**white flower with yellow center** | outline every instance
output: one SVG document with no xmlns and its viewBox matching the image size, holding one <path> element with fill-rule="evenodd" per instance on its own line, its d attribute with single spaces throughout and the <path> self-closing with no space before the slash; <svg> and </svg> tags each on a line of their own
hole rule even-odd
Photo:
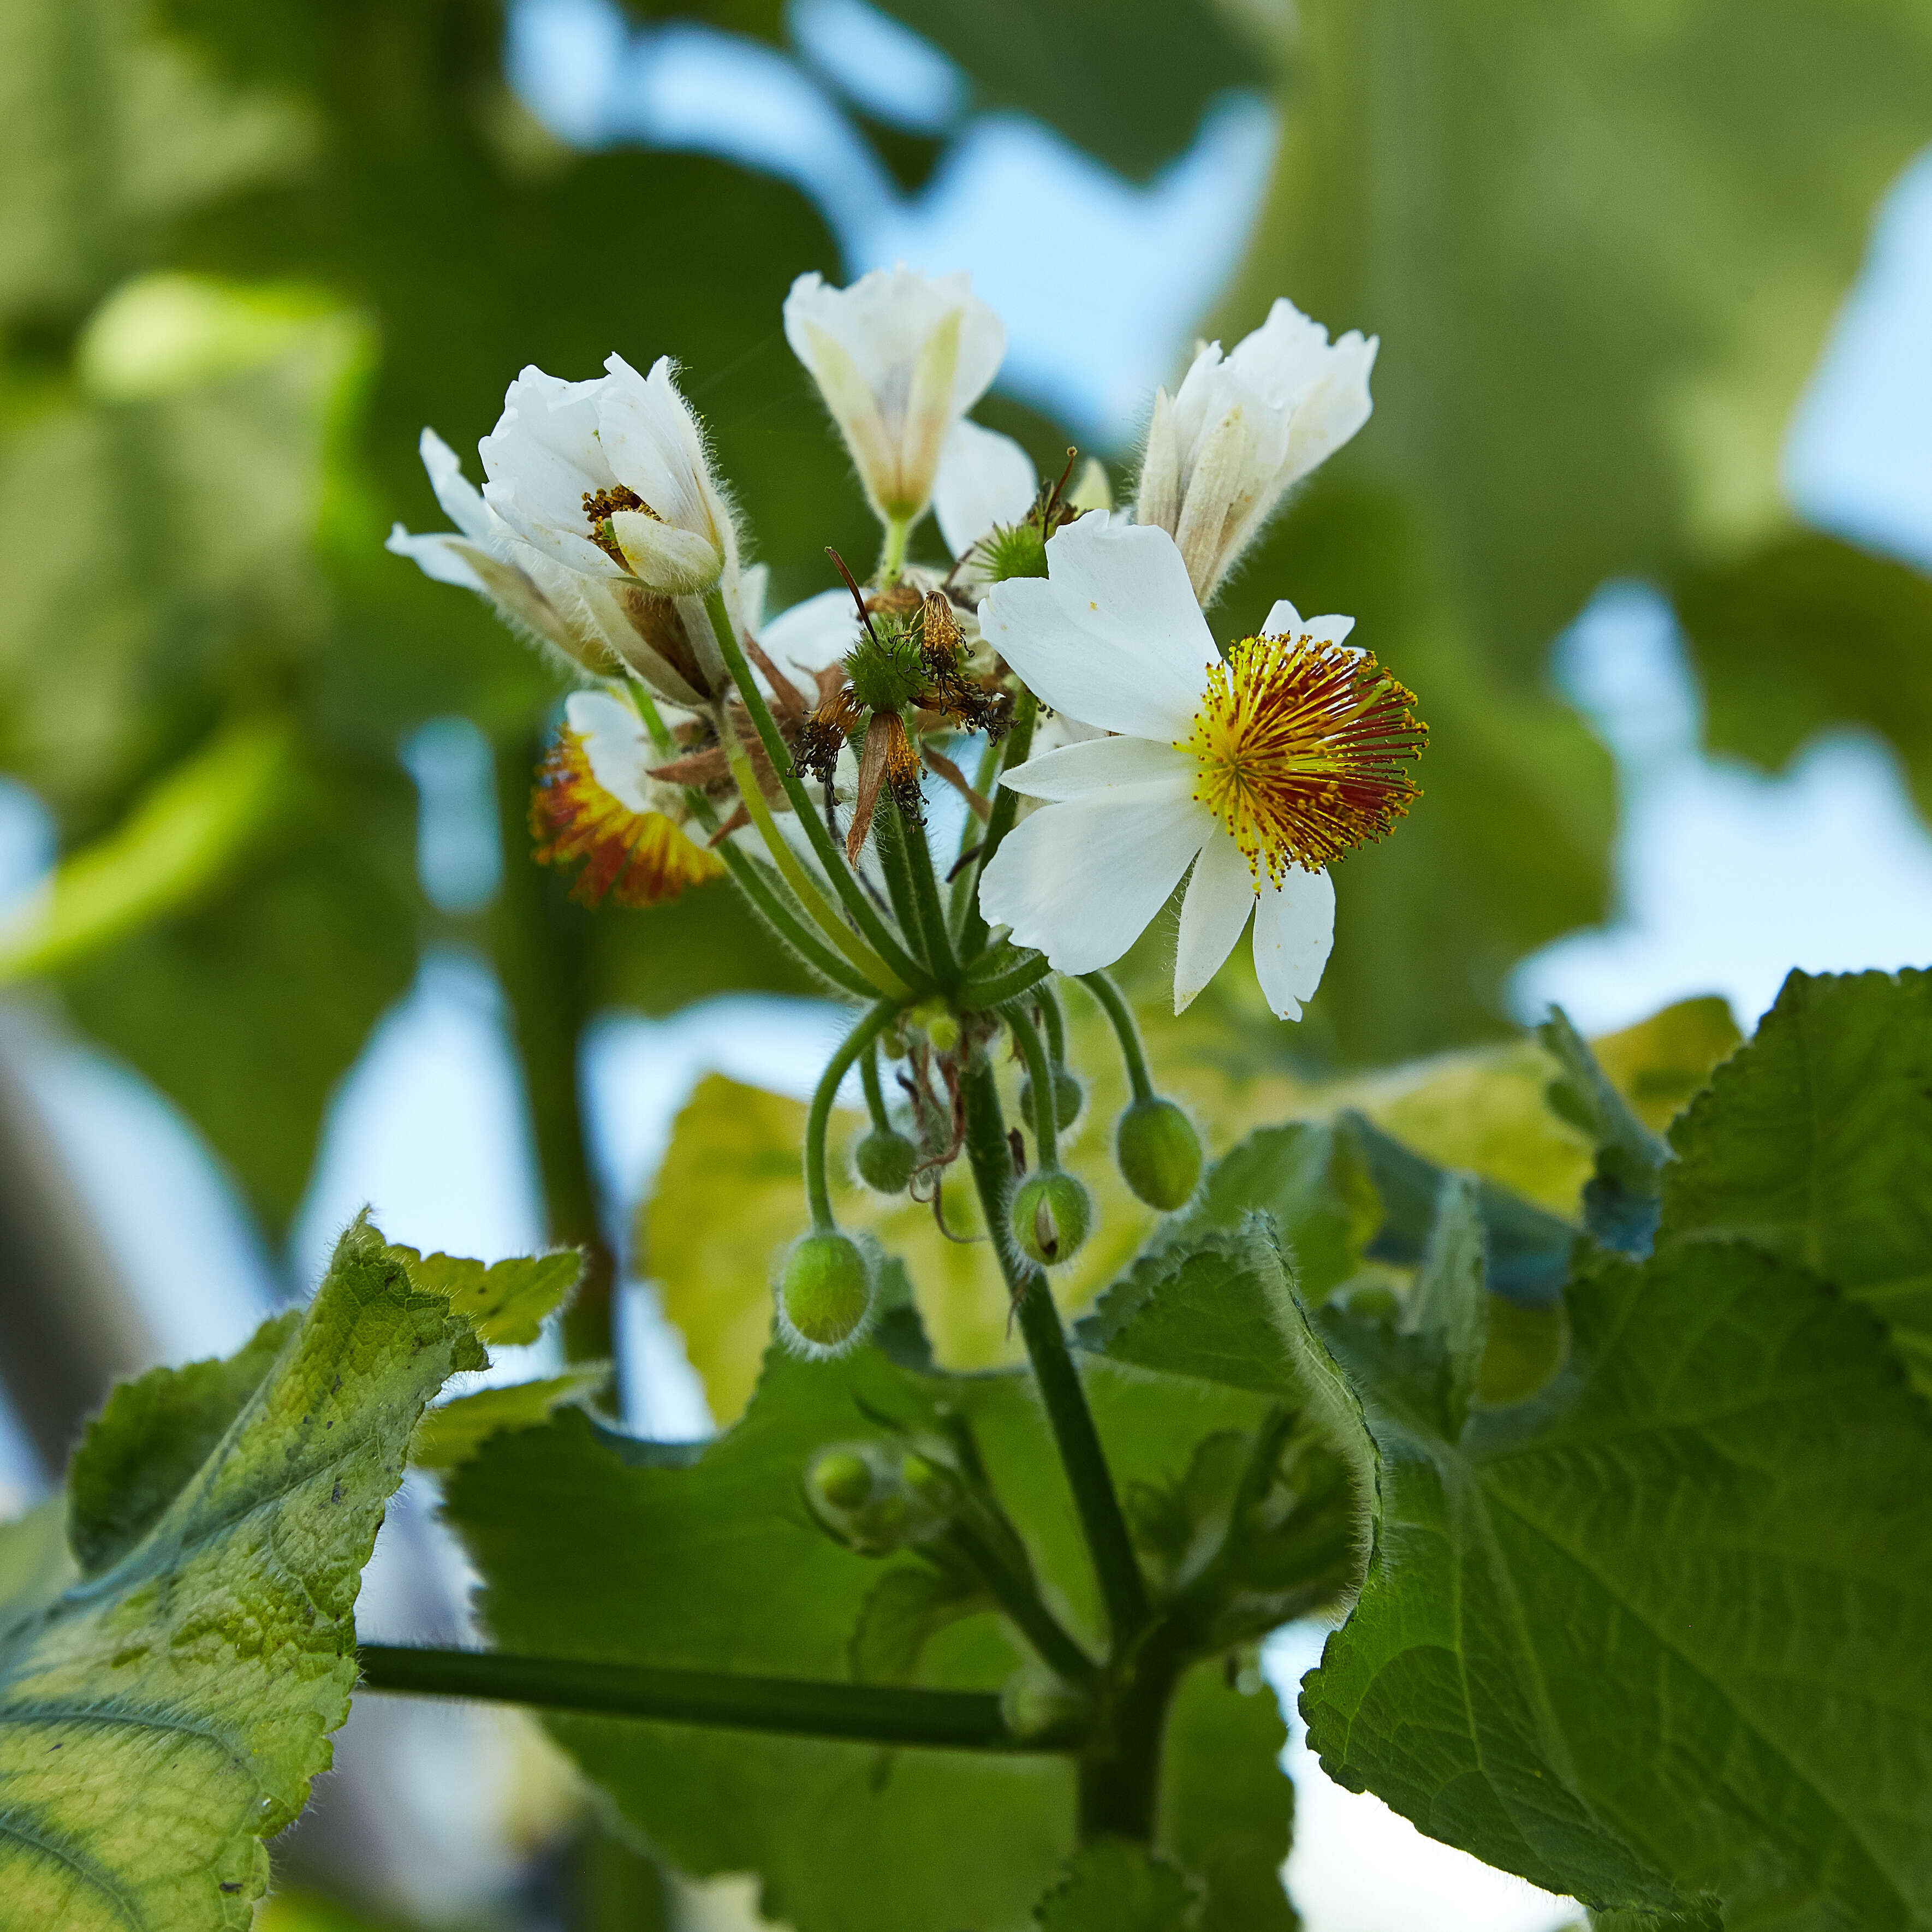
<svg viewBox="0 0 1932 1932">
<path fill-rule="evenodd" d="M 1286 491 L 1360 430 L 1372 412 L 1368 382 L 1378 342 L 1352 331 L 1330 345 L 1326 330 L 1282 298 L 1276 301 L 1265 322 L 1224 357 L 1218 342 L 1201 347 L 1175 394 L 1157 392 L 1135 512 L 1137 523 L 1165 530 L 1178 545 L 1199 602 L 1204 605 Z"/>
<path fill-rule="evenodd" d="M 964 273 L 933 278 L 903 267 L 872 271 L 846 290 L 831 287 L 815 272 L 801 276 L 793 285 L 783 308 L 786 339 L 814 378 L 850 453 L 868 500 L 883 521 L 903 531 L 922 516 L 931 502 L 941 457 L 954 428 L 991 384 L 1005 352 L 1006 331 L 994 312 L 972 294 Z"/>
<path fill-rule="evenodd" d="M 1004 774 L 1005 786 L 1048 804 L 1016 825 L 985 870 L 979 897 L 984 916 L 1066 974 L 1090 972 L 1121 957 L 1192 868 L 1180 914 L 1174 979 L 1175 1010 L 1183 1010 L 1228 958 L 1252 914 L 1256 971 L 1272 1010 L 1294 1020 L 1316 990 L 1332 944 L 1335 894 L 1325 867 L 1355 845 L 1383 836 L 1418 793 L 1406 770 L 1426 739 L 1408 691 L 1346 640 L 1354 620 L 1334 616 L 1304 620 L 1286 601 L 1275 604 L 1262 632 L 1218 652 L 1178 550 L 1167 534 L 1094 513 L 1064 528 L 1047 544 L 1049 576 L 998 584 L 980 608 L 984 634 L 1043 703 L 1109 735 L 1050 751 Z"/>
</svg>

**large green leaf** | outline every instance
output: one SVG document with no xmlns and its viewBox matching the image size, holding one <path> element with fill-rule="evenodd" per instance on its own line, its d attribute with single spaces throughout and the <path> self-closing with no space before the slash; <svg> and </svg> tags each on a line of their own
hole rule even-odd
<svg viewBox="0 0 1932 1932">
<path fill-rule="evenodd" d="M 330 1756 L 328 1735 L 346 1716 L 356 1673 L 352 1609 L 364 1566 L 423 1405 L 450 1373 L 485 1364 L 474 1329 L 443 1295 L 418 1289 L 375 1231 L 360 1221 L 347 1232 L 307 1315 L 272 1322 L 233 1361 L 156 1372 L 116 1393 L 77 1452 L 72 1474 L 73 1528 L 82 1574 L 56 1594 L 23 1576 L 13 1546 L 38 1533 L 32 1523 L 5 1533 L 0 1574 L 15 1592 L 0 1608 L 0 1912 L 9 1925 L 58 1932 L 242 1932 L 268 1882 L 266 1839 L 292 1820 Z"/>
<path fill-rule="evenodd" d="M 806 1364 L 774 1354 L 746 1416 L 697 1457 L 606 1436 L 578 1412 L 490 1442 L 452 1478 L 446 1508 L 485 1578 L 480 1610 L 495 1640 L 508 1649 L 834 1679 L 848 1675 L 851 1641 L 881 1574 L 816 1528 L 800 1493 L 803 1470 L 819 1448 L 880 1433 L 873 1414 L 935 1432 L 940 1404 L 970 1427 L 1002 1503 L 1025 1538 L 1051 1599 L 1090 1634 L 1098 1613 L 1070 1502 L 1029 1382 L 1020 1376 L 950 1378 L 902 1367 L 869 1346 L 835 1362 Z M 549 1728 L 663 1856 L 694 1874 L 750 1869 L 760 1875 L 764 1910 L 804 1932 L 1017 1926 L 1072 1844 L 1072 1773 L 1064 1761 L 899 1750 L 884 1773 L 874 1750 L 854 1745 L 560 1716 Z M 1173 1794 L 1166 1809 L 1183 1861 L 1211 1879 L 1218 1866 L 1249 1890 L 1257 1858 L 1271 1871 L 1286 1852 L 1288 1790 L 1271 1768 L 1280 1738 L 1274 1715 L 1205 1673 L 1187 1751 L 1243 1766 L 1262 1794 L 1220 1823 Z M 1121 1481 L 1157 1483 L 1176 1474 L 1204 1430 L 1252 1425 L 1261 1406 L 1253 1398 L 1094 1363 L 1087 1378 L 1096 1416 Z M 998 1689 L 1022 1660 L 1001 1624 L 981 1614 L 929 1634 L 920 1666 L 922 1682 Z"/>
<path fill-rule="evenodd" d="M 1680 568 L 1669 586 L 1705 686 L 1706 736 L 1713 748 L 1738 753 L 1777 770 L 1813 735 L 1835 721 L 1862 724 L 1892 740 L 1922 810 L 1932 808 L 1932 697 L 1922 671 L 1932 632 L 1932 581 L 1921 571 L 1815 532 L 1786 532 L 1725 561 Z"/>
<path fill-rule="evenodd" d="M 1882 1317 L 1922 1386 L 1932 1387 L 1932 971 L 1818 976 L 1794 971 L 1750 1043 L 1727 1063 L 1670 1131 L 1677 1160 L 1665 1169 L 1664 1240 L 1741 1237 L 1829 1279 Z"/>
<path fill-rule="evenodd" d="M 1922 1821 L 1932 1802 L 1932 1672 L 1920 1636 L 1932 1601 L 1932 1422 L 1903 1380 L 1872 1319 L 1811 1275 L 1746 1246 L 1712 1241 L 1680 1246 L 1642 1266 L 1603 1261 L 1570 1290 L 1574 1352 L 1568 1370 L 1532 1403 L 1476 1413 L 1453 1442 L 1430 1394 L 1443 1372 L 1438 1348 L 1334 1310 L 1312 1318 L 1363 1402 L 1378 1463 L 1375 1554 L 1360 1602 L 1304 1689 L 1311 1744 L 1339 1782 L 1372 1791 L 1432 1835 L 1592 1905 L 1652 1910 L 1721 1908 L 1728 1922 L 1772 1929 L 1932 1924 L 1932 1875 Z"/>
</svg>

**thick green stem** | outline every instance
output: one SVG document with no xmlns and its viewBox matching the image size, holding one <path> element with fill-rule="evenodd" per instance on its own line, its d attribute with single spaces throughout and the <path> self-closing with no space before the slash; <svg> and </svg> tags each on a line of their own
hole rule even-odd
<svg viewBox="0 0 1932 1932">
<path fill-rule="evenodd" d="M 886 518 L 884 538 L 875 578 L 881 589 L 891 589 L 902 572 L 914 518 Z"/>
<path fill-rule="evenodd" d="M 1134 1015 L 1124 998 L 1105 970 L 1078 976 L 1104 1010 L 1115 1032 L 1136 1100 L 1148 1100 L 1156 1096 Z"/>
<path fill-rule="evenodd" d="M 1026 1063 L 1031 1090 L 1037 1164 L 1042 1170 L 1057 1167 L 1057 1112 L 1052 1066 L 1036 1029 L 1023 1012 L 1016 1008 L 1008 1010 L 1006 1018 Z"/>
<path fill-rule="evenodd" d="M 826 1161 L 826 1144 L 830 1118 L 838 1088 L 854 1061 L 868 1052 L 880 1033 L 892 1022 L 902 1008 L 892 1001 L 882 1000 L 862 1016 L 829 1060 L 815 1090 L 808 1118 L 804 1156 L 805 1180 L 814 1228 L 823 1231 L 836 1226 L 830 1196 Z"/>
<path fill-rule="evenodd" d="M 466 1699 L 779 1734 L 846 1739 L 883 1745 L 1058 1754 L 1078 1748 L 1080 1736 L 1069 1726 L 1022 1738 L 1007 1726 L 995 1694 L 868 1685 L 452 1649 L 364 1646 L 357 1650 L 363 1688 L 375 1691 Z"/>
<path fill-rule="evenodd" d="M 874 818 L 872 834 L 874 849 L 886 883 L 887 897 L 902 933 L 923 952 L 910 862 L 903 844 L 900 816 L 889 802 L 882 802 Z"/>
<path fill-rule="evenodd" d="M 1100 1442 L 1043 1271 L 1023 1262 L 1003 1234 L 1012 1163 L 992 1064 L 982 1052 L 976 1052 L 964 1081 L 966 1149 L 984 1211 L 1083 1530 L 1111 1625 L 1112 1655 L 1124 1655 L 1146 1622 L 1148 1610 L 1144 1586 Z"/>
<path fill-rule="evenodd" d="M 1003 785 L 993 796 L 992 808 L 979 854 L 966 874 L 972 880 L 967 913 L 961 928 L 959 956 L 969 959 L 983 946 L 987 928 L 977 904 L 977 882 L 1015 823 L 1019 796 Z M 1030 693 L 1022 692 L 1016 704 L 1013 723 L 1004 743 L 1001 771 L 1013 769 L 1028 758 L 1037 708 Z"/>
<path fill-rule="evenodd" d="M 1090 1739 L 1079 1760 L 1078 1772 L 1078 1830 L 1083 1842 L 1112 1836 L 1149 1844 L 1155 1834 L 1164 1736 L 1174 1692 L 1189 1659 L 1175 1630 L 1162 1623 L 1111 1673 L 1106 1696 L 1094 1716 Z"/>
<path fill-rule="evenodd" d="M 854 968 L 814 939 L 759 872 L 754 861 L 727 841 L 716 848 L 738 886 L 777 935 L 814 971 L 844 991 L 862 998 L 873 998 L 882 989 L 868 981 Z"/>
<path fill-rule="evenodd" d="M 1066 1058 L 1066 1044 L 1064 1019 L 1058 998 L 1051 986 L 1042 982 L 1034 992 L 1034 1000 L 1040 1010 L 1044 1026 L 1049 1058 L 1056 1067 L 1065 1066 Z"/>
<path fill-rule="evenodd" d="M 818 814 L 751 669 L 719 592 L 713 591 L 705 604 L 719 647 L 769 760 L 830 884 L 860 932 L 891 971 L 910 985 L 917 982 L 917 969 L 872 904 Z M 732 746 L 726 734 L 728 756 Z"/>
</svg>

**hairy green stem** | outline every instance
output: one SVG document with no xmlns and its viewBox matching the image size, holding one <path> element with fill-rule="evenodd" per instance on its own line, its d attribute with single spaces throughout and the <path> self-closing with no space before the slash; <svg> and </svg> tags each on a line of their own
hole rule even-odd
<svg viewBox="0 0 1932 1932">
<path fill-rule="evenodd" d="M 917 969 L 867 897 L 809 797 L 752 673 L 719 592 L 713 590 L 705 605 L 722 652 L 768 758 L 835 892 L 865 938 L 893 974 L 910 986 L 918 980 Z M 728 756 L 732 746 L 732 734 L 724 734 Z"/>
<path fill-rule="evenodd" d="M 787 1735 L 838 1738 L 886 1745 L 1059 1754 L 1079 1748 L 1078 1730 L 1063 1726 L 1023 1738 L 1008 1728 L 995 1694 L 869 1685 L 461 1650 L 363 1645 L 357 1650 L 363 1688 L 381 1692 L 453 1697 Z"/>
<path fill-rule="evenodd" d="M 928 968 L 943 986 L 950 987 L 956 982 L 958 970 L 947 920 L 939 898 L 938 886 L 922 822 L 916 817 L 893 806 L 892 815 L 898 821 L 900 841 L 910 881 L 915 915 Z"/>
<path fill-rule="evenodd" d="M 992 808 L 979 854 L 968 871 L 973 885 L 968 894 L 968 910 L 961 928 L 959 948 L 961 957 L 970 958 L 982 946 L 988 928 L 977 904 L 977 882 L 1014 824 L 1019 796 L 1002 784 L 992 798 Z M 1029 752 L 1036 716 L 1036 704 L 1030 693 L 1022 691 L 1016 704 L 1013 722 L 1004 743 L 1000 770 L 1004 772 L 1024 762 Z"/>
<path fill-rule="evenodd" d="M 1034 954 L 1024 958 L 1021 963 L 989 978 L 967 977 L 959 988 L 959 1004 L 968 1010 L 979 1010 L 1003 1004 L 1036 987 L 1053 970 L 1043 955 Z"/>
<path fill-rule="evenodd" d="M 1007 1010 L 1006 1018 L 1026 1063 L 1031 1088 L 1037 1164 L 1042 1170 L 1058 1167 L 1057 1111 L 1052 1067 L 1039 1034 L 1024 1012 L 1016 1006 Z"/>
<path fill-rule="evenodd" d="M 869 1046 L 860 1060 L 862 1087 L 869 1115 L 874 1129 L 882 1132 L 893 1131 L 882 1090 L 876 1045 Z"/>
<path fill-rule="evenodd" d="M 759 872 L 754 860 L 728 842 L 715 848 L 728 868 L 736 884 L 778 936 L 817 974 L 848 992 L 862 998 L 874 998 L 880 990 L 844 960 L 814 939 Z"/>
<path fill-rule="evenodd" d="M 923 952 L 910 862 L 902 841 L 900 815 L 889 802 L 882 801 L 874 817 L 872 834 L 874 848 L 886 882 L 887 896 L 902 934 Z M 920 962 L 930 969 L 929 960 Z"/>
<path fill-rule="evenodd" d="M 1026 1263 L 1004 1237 L 1005 1208 L 1012 1166 L 993 1069 L 983 1050 L 976 1050 L 964 1078 L 966 1149 L 984 1212 L 1072 1496 L 1109 1619 L 1113 1655 L 1119 1658 L 1131 1646 L 1149 1616 L 1145 1588 L 1101 1443 L 1043 1271 Z"/>
<path fill-rule="evenodd" d="M 1049 1058 L 1056 1067 L 1065 1066 L 1066 1058 L 1066 1041 L 1064 1016 L 1058 996 L 1049 985 L 1043 982 L 1034 990 L 1034 1001 L 1039 1007 L 1043 1022 Z"/>
<path fill-rule="evenodd" d="M 957 943 L 962 936 L 977 876 L 976 865 L 968 855 L 976 858 L 979 844 L 983 842 L 985 827 L 970 814 L 962 830 L 949 887 L 948 928 Z M 974 789 L 992 800 L 1005 754 L 1003 742 L 989 740 L 982 752 L 974 779 Z"/>
<path fill-rule="evenodd" d="M 1070 1684 L 1084 1688 L 1097 1678 L 1098 1666 L 1047 1608 L 1031 1581 L 1006 1563 L 988 1540 L 968 1522 L 956 1521 L 950 1531 L 950 1540 L 985 1584 L 1001 1608 L 1030 1642 L 1042 1661 Z"/>
<path fill-rule="evenodd" d="M 808 1118 L 804 1155 L 805 1180 L 814 1229 L 826 1230 L 836 1226 L 831 1205 L 826 1165 L 826 1140 L 831 1111 L 845 1072 L 860 1055 L 866 1054 L 878 1036 L 896 1017 L 901 1006 L 891 1000 L 880 1000 L 861 1016 L 829 1060 L 814 1092 Z"/>
<path fill-rule="evenodd" d="M 890 589 L 897 581 L 903 569 L 914 518 L 886 518 L 884 539 L 875 577 L 880 589 Z"/>
<path fill-rule="evenodd" d="M 1078 976 L 1102 1006 L 1114 1030 L 1136 1100 L 1148 1100 L 1156 1097 L 1138 1030 L 1132 1010 L 1108 975 L 1103 970 Z"/>
</svg>

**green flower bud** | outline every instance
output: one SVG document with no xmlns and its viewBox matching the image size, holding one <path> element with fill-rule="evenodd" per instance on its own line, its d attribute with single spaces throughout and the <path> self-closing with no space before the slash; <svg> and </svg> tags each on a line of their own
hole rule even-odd
<svg viewBox="0 0 1932 1932">
<path fill-rule="evenodd" d="M 856 702 L 870 712 L 898 712 L 914 703 L 922 694 L 931 677 L 920 649 L 920 639 L 911 628 L 881 614 L 877 617 L 844 662 Z"/>
<path fill-rule="evenodd" d="M 843 1512 L 858 1510 L 872 1498 L 874 1475 L 867 1459 L 852 1450 L 839 1449 L 825 1451 L 812 1466 L 807 1476 L 808 1490 L 815 1508 Z"/>
<path fill-rule="evenodd" d="M 858 1178 L 866 1187 L 879 1194 L 891 1196 L 904 1192 L 917 1161 L 917 1150 L 911 1141 L 895 1130 L 874 1129 L 859 1139 L 853 1150 L 853 1164 Z"/>
<path fill-rule="evenodd" d="M 1134 1101 L 1121 1116 L 1117 1130 L 1116 1150 L 1118 1167 L 1132 1193 L 1142 1202 L 1162 1211 L 1172 1212 L 1186 1204 L 1199 1182 L 1203 1154 L 1198 1136 L 1183 1111 L 1172 1102 L 1156 1097 Z"/>
<path fill-rule="evenodd" d="M 1056 1130 L 1064 1131 L 1070 1127 L 1078 1116 L 1084 1098 L 1083 1087 L 1077 1077 L 1064 1066 L 1056 1066 L 1053 1070 Z M 1030 1075 L 1022 1078 L 1018 1094 L 1019 1107 L 1023 1117 L 1030 1124 L 1034 1118 L 1032 1085 Z"/>
<path fill-rule="evenodd" d="M 900 1474 L 908 1490 L 922 1504 L 936 1513 L 950 1513 L 958 1498 L 958 1483 L 950 1471 L 917 1451 L 908 1451 L 901 1461 Z"/>
<path fill-rule="evenodd" d="M 959 1043 L 961 1032 L 958 1016 L 944 999 L 935 997 L 922 1002 L 910 1010 L 908 1018 L 921 1028 L 935 1051 L 949 1052 Z"/>
<path fill-rule="evenodd" d="M 1083 1183 L 1061 1169 L 1043 1169 L 1021 1181 L 1014 1190 L 1010 1211 L 1010 1223 L 1014 1238 L 1024 1255 L 1044 1266 L 1055 1266 L 1070 1260 L 1083 1244 L 1091 1226 L 1091 1199 Z"/>
<path fill-rule="evenodd" d="M 782 1268 L 778 1290 L 778 1329 L 782 1339 L 797 1354 L 820 1358 L 837 1353 L 856 1340 L 866 1324 L 873 1296 L 873 1270 L 866 1252 L 851 1238 L 834 1228 L 816 1230 L 794 1245 Z"/>
<path fill-rule="evenodd" d="M 1021 577 L 1045 578 L 1048 574 L 1046 555 L 1046 533 L 1032 521 L 1024 521 L 1016 525 L 997 527 L 980 542 L 980 551 L 982 572 L 988 582 L 998 582 Z"/>
</svg>

